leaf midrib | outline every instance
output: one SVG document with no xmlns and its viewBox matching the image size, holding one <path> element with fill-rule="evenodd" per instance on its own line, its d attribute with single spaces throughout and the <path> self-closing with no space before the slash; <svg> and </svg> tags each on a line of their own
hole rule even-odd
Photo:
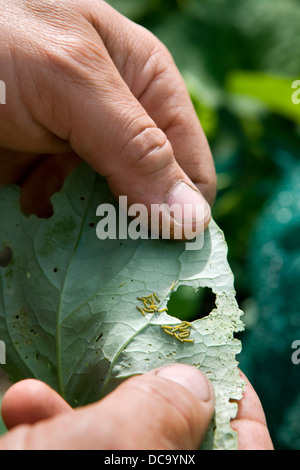
<svg viewBox="0 0 300 470">
<path fill-rule="evenodd" d="M 89 209 L 93 193 L 95 189 L 95 178 L 94 183 L 87 199 L 86 208 L 82 219 L 81 224 L 76 243 L 74 247 L 72 255 L 70 259 L 69 265 L 67 270 L 59 297 L 58 304 L 56 319 L 56 352 L 57 372 L 58 384 L 60 391 L 61 396 L 65 399 L 65 390 L 63 385 L 62 368 L 61 359 L 62 361 L 61 350 L 61 324 L 60 319 L 62 308 L 62 304 L 66 283 L 73 264 L 81 237 L 83 229 Z"/>
</svg>

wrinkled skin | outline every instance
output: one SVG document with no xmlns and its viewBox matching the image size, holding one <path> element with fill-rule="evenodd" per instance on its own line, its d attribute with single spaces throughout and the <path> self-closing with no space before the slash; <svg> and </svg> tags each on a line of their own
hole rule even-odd
<svg viewBox="0 0 300 470">
<path fill-rule="evenodd" d="M 199 189 L 211 205 L 215 199 L 216 179 L 213 161 L 209 147 L 183 81 L 168 51 L 150 32 L 128 20 L 101 0 L 52 1 L 48 0 L 13 1 L 0 0 L 2 14 L 0 34 L 0 62 L 1 78 L 7 85 L 7 104 L 0 106 L 0 138 L 1 154 L 9 168 L 10 178 L 24 182 L 24 208 L 31 210 L 35 192 L 27 190 L 27 170 L 34 165 L 36 176 L 31 175 L 30 184 L 34 181 L 42 194 L 49 192 L 49 188 L 57 188 L 57 161 L 44 157 L 48 155 L 63 155 L 59 160 L 63 174 L 70 169 L 78 158 L 85 160 L 106 178 L 114 195 L 128 195 L 128 205 L 138 202 L 146 204 L 168 202 L 168 195 L 178 181 L 184 181 L 190 187 Z M 208 206 L 199 192 L 199 203 L 206 206 L 206 226 L 210 217 Z M 47 174 L 47 189 L 41 183 L 40 174 Z M 1 175 L 1 182 L 7 182 L 7 177 Z"/>
</svg>

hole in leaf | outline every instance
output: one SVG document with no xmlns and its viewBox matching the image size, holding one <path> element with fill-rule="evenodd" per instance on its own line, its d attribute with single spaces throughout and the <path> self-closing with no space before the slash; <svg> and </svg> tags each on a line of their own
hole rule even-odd
<svg viewBox="0 0 300 470">
<path fill-rule="evenodd" d="M 211 311 L 216 307 L 215 302 L 215 295 L 210 288 L 200 288 L 197 290 L 188 286 L 180 286 L 176 291 L 172 293 L 167 305 L 169 315 L 176 317 L 183 321 L 191 321 L 208 316 Z"/>
<path fill-rule="evenodd" d="M 6 246 L 0 252 L 0 266 L 3 267 L 7 267 L 12 260 L 13 256 L 13 253 L 10 247 Z"/>
</svg>

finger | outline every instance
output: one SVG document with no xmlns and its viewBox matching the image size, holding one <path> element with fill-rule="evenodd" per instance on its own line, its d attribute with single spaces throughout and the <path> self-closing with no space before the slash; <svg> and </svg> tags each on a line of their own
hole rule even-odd
<svg viewBox="0 0 300 470">
<path fill-rule="evenodd" d="M 2 171 L 0 173 L 0 185 L 9 184 L 20 184 L 30 169 L 40 160 L 41 156 L 36 154 L 28 154 L 11 151 L 0 147 L 0 158 Z"/>
<path fill-rule="evenodd" d="M 232 428 L 238 432 L 238 446 L 239 450 L 273 450 L 273 446 L 267 426 L 265 415 L 260 401 L 255 391 L 250 383 L 243 373 L 239 370 L 241 378 L 245 381 L 246 385 L 243 394 L 243 399 L 238 402 L 238 412 L 236 418 L 231 423 Z"/>
<path fill-rule="evenodd" d="M 213 392 L 211 386 L 205 377 L 194 367 L 176 364 L 139 376 L 134 377 L 126 381 L 113 392 L 98 403 L 57 416 L 51 420 L 44 421 L 30 428 L 26 427 L 19 428 L 0 440 L 0 448 L 57 449 L 85 450 L 94 449 L 145 450 L 162 449 L 198 449 L 212 417 L 214 406 Z"/>
<path fill-rule="evenodd" d="M 216 191 L 216 174 L 210 148 L 188 93 L 185 83 L 174 62 L 169 52 L 160 41 L 148 31 L 124 17 L 107 4 L 101 5 L 101 10 L 96 8 L 100 4 L 96 0 L 93 21 L 116 67 L 133 94 L 138 100 L 155 123 L 165 134 L 170 142 L 177 162 L 187 175 L 198 187 L 212 206 Z M 125 49 L 127 53 L 120 54 Z"/>
<path fill-rule="evenodd" d="M 58 414 L 72 411 L 72 408 L 64 401 L 62 397 L 58 394 L 46 384 L 37 380 L 31 379 L 26 379 L 11 386 L 4 396 L 2 403 L 1 410 L 3 420 L 7 428 L 10 429 L 22 424 L 33 424 L 39 421 L 58 415 Z"/>
<path fill-rule="evenodd" d="M 74 151 L 107 179 L 114 196 L 127 195 L 129 204 L 143 203 L 150 213 L 152 204 L 167 204 L 162 209 L 162 219 L 171 224 L 173 232 L 178 226 L 178 234 L 183 227 L 194 229 L 195 235 L 201 233 L 210 220 L 211 215 L 210 208 L 197 188 L 175 158 L 171 142 L 166 134 L 156 123 L 132 92 L 121 76 L 102 40 L 90 23 L 83 23 L 82 17 L 75 38 L 63 45 L 63 50 L 51 51 L 51 67 L 60 75 L 64 74 L 63 84 L 58 80 L 54 80 L 47 68 L 39 70 L 39 82 L 46 82 L 45 90 L 51 89 L 51 97 L 56 96 L 57 104 L 46 114 L 39 100 L 32 100 L 29 105 L 32 113 L 38 122 L 61 139 L 69 141 Z M 177 204 L 179 213 L 174 216 L 168 211 L 168 207 Z M 126 42 L 120 55 L 131 55 Z M 184 212 L 184 204 L 191 204 L 190 212 Z M 142 34 L 131 26 L 131 35 Z M 151 34 L 152 45 L 148 51 L 150 60 L 154 40 Z M 49 106 L 47 96 L 45 92 L 45 107 Z M 105 9 L 102 20 L 107 22 Z M 144 59 L 143 54 L 137 67 Z M 186 131 L 179 127 L 178 132 Z M 114 24 L 120 19 L 118 15 Z"/>
</svg>

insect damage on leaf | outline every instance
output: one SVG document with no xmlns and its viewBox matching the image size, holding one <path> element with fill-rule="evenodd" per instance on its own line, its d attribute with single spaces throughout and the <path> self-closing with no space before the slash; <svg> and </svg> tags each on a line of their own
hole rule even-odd
<svg viewBox="0 0 300 470">
<path fill-rule="evenodd" d="M 144 307 L 137 306 L 136 308 L 141 312 L 143 316 L 150 313 L 150 314 L 166 312 L 169 311 L 167 307 L 159 309 L 159 305 L 160 301 L 156 293 L 153 293 L 147 296 L 139 297 L 138 296 L 137 300 L 141 301 Z M 161 327 L 165 333 L 176 338 L 179 342 L 194 342 L 194 340 L 188 338 L 190 335 L 190 331 L 191 323 L 185 321 L 180 324 L 175 326 L 161 325 Z"/>
<path fill-rule="evenodd" d="M 112 197 L 105 180 L 85 164 L 69 175 L 61 191 L 52 197 L 53 215 L 47 219 L 23 215 L 19 205 L 19 187 L 0 187 L 0 214 L 6 214 L 6 223 L 0 225 L 0 251 L 9 246 L 14 258 L 5 257 L 0 270 L 0 338 L 6 343 L 6 370 L 13 380 L 34 377 L 47 383 L 56 390 L 72 405 L 81 406 L 99 400 L 131 375 L 141 374 L 162 365 L 177 362 L 197 366 L 210 379 L 215 391 L 215 418 L 201 447 L 211 449 L 237 449 L 237 436 L 230 426 L 230 420 L 236 416 L 237 406 L 233 401 L 242 398 L 243 383 L 238 374 L 236 356 L 240 352 L 241 344 L 233 335 L 243 329 L 240 310 L 236 302 L 233 276 L 227 260 L 227 246 L 222 232 L 212 219 L 204 237 L 204 245 L 201 250 L 187 251 L 184 242 L 171 242 L 167 240 L 99 240 L 90 225 L 100 204 L 110 202 Z M 168 303 L 176 284 L 176 290 L 183 286 L 195 289 L 210 288 L 216 297 L 215 306 L 209 314 L 188 324 L 169 314 Z M 26 322 L 22 322 L 22 328 L 16 327 L 16 315 L 26 310 Z M 66 222 L 72 220 L 71 234 Z"/>
</svg>

